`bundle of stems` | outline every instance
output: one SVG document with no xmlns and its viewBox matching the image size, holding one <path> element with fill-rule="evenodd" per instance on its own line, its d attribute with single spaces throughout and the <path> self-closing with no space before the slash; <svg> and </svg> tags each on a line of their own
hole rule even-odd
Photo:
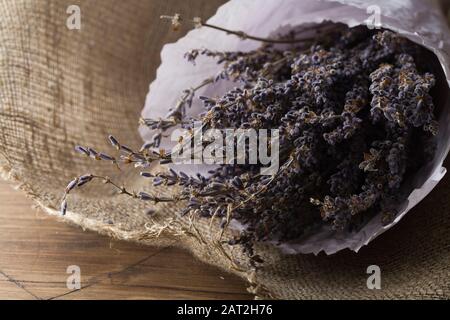
<svg viewBox="0 0 450 320">
<path fill-rule="evenodd" d="M 228 241 L 230 245 L 241 244 L 255 264 L 261 260 L 254 252 L 253 244 L 258 241 L 286 241 L 299 238 L 320 226 L 326 225 L 337 230 L 351 230 L 359 227 L 370 217 L 381 212 L 386 222 L 396 216 L 398 204 L 405 198 L 402 187 L 406 179 L 432 159 L 438 127 L 434 115 L 433 99 L 430 93 L 436 80 L 429 70 L 423 48 L 387 30 L 370 30 L 364 27 L 349 28 L 343 25 L 321 25 L 288 34 L 275 39 L 263 38 L 209 24 L 196 17 L 188 21 L 199 28 L 211 28 L 240 38 L 263 42 L 260 48 L 247 52 L 218 52 L 204 48 L 191 50 L 184 55 L 191 64 L 201 55 L 216 59 L 223 67 L 221 72 L 186 90 L 164 119 L 140 119 L 155 134 L 138 151 L 124 145 L 111 135 L 108 141 L 118 150 L 118 157 L 86 147 L 76 146 L 77 151 L 95 160 L 110 162 L 119 168 L 130 164 L 143 170 L 142 177 L 150 179 L 154 188 L 179 186 L 181 190 L 171 197 L 159 197 L 149 193 L 132 191 L 106 177 L 89 173 L 76 178 L 69 183 L 63 197 L 61 213 L 66 213 L 68 196 L 74 189 L 99 179 L 117 189 L 120 194 L 150 202 L 179 202 L 185 205 L 180 215 L 188 214 L 210 219 L 219 218 L 221 227 L 225 229 L 233 219 L 245 226 L 238 236 Z M 272 175 L 261 174 L 261 164 L 224 163 L 211 170 L 208 175 L 191 176 L 173 169 L 155 174 L 145 171 L 152 163 L 171 164 L 172 152 L 160 148 L 164 135 L 175 127 L 182 127 L 193 133 L 210 129 L 277 129 L 279 133 L 279 169 Z M 218 81 L 234 81 L 236 87 L 220 97 L 197 97 L 198 90 Z M 186 116 L 186 109 L 198 101 L 204 104 L 204 112 L 195 118 Z M 175 30 L 184 22 L 180 15 L 161 17 L 171 21 Z M 192 146 L 194 140 L 188 137 L 179 140 L 180 147 Z M 289 45 L 289 49 L 279 49 L 279 44 Z M 196 129 L 194 123 L 199 121 L 203 124 Z"/>
</svg>

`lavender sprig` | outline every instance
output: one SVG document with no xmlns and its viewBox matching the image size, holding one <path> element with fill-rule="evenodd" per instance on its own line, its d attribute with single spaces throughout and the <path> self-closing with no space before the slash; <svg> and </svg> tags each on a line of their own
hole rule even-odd
<svg viewBox="0 0 450 320">
<path fill-rule="evenodd" d="M 141 150 L 152 148 L 152 147 L 157 148 L 159 147 L 161 142 L 163 133 L 169 129 L 181 124 L 186 123 L 185 119 L 186 111 L 186 107 L 190 108 L 194 97 L 196 92 L 202 88 L 214 82 L 214 79 L 210 78 L 211 79 L 205 79 L 202 83 L 195 87 L 185 90 L 183 94 L 180 98 L 177 103 L 173 108 L 169 109 L 169 113 L 166 115 L 166 119 L 158 119 L 140 118 L 139 124 L 147 126 L 150 130 L 156 130 L 153 136 L 151 141 L 146 143 Z"/>
<path fill-rule="evenodd" d="M 155 203 L 168 202 L 176 202 L 187 199 L 182 197 L 160 197 L 152 195 L 146 192 L 140 191 L 141 192 L 130 191 L 124 186 L 120 185 L 116 183 L 110 178 L 106 176 L 102 176 L 91 174 L 87 174 L 77 177 L 70 181 L 65 190 L 64 194 L 62 198 L 61 211 L 61 215 L 65 215 L 67 211 L 68 204 L 67 199 L 69 195 L 74 189 L 79 188 L 95 180 L 98 180 L 115 188 L 118 192 L 120 194 L 126 195 L 135 199 L 146 201 L 150 201 Z"/>
<path fill-rule="evenodd" d="M 289 44 L 301 42 L 314 39 L 313 37 L 306 37 L 298 39 L 274 39 L 261 37 L 250 35 L 242 31 L 232 30 L 219 26 L 211 24 L 205 22 L 199 17 L 195 17 L 192 19 L 187 21 L 193 24 L 195 28 L 199 28 L 204 27 L 217 30 L 223 32 L 227 34 L 234 35 L 238 37 L 243 40 L 252 40 L 259 41 L 265 43 L 285 44 Z M 183 20 L 182 16 L 177 13 L 172 16 L 166 15 L 161 15 L 159 19 L 167 20 L 171 21 L 172 27 L 176 31 L 181 27 Z M 309 31 L 309 29 L 305 29 L 304 31 Z"/>
</svg>

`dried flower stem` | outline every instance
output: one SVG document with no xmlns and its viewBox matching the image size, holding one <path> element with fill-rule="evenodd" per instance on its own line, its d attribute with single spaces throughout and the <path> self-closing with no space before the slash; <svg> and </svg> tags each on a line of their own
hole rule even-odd
<svg viewBox="0 0 450 320">
<path fill-rule="evenodd" d="M 202 83 L 195 87 L 185 90 L 183 94 L 178 101 L 174 108 L 170 110 L 165 119 L 160 119 L 158 120 L 140 117 L 139 124 L 144 125 L 153 130 L 157 129 L 152 139 L 152 142 L 143 146 L 143 149 L 147 149 L 151 147 L 159 147 L 162 137 L 165 131 L 178 125 L 185 123 L 183 119 L 184 119 L 186 111 L 186 105 L 190 106 L 194 97 L 196 92 L 200 89 L 214 82 L 214 78 L 207 78 Z"/>
<path fill-rule="evenodd" d="M 71 192 L 71 191 L 95 180 L 99 180 L 105 184 L 111 185 L 114 188 L 118 190 L 119 194 L 123 194 L 136 199 L 147 201 L 151 201 L 155 203 L 177 202 L 182 200 L 186 200 L 188 198 L 186 196 L 174 197 L 160 197 L 149 194 L 145 192 L 141 192 L 129 191 L 124 185 L 120 185 L 113 181 L 110 177 L 91 174 L 87 174 L 75 178 L 69 183 L 65 190 L 62 200 L 63 204 L 61 210 L 61 214 L 65 215 L 67 208 L 67 198 Z"/>
<path fill-rule="evenodd" d="M 293 44 L 306 41 L 313 40 L 314 37 L 303 38 L 299 39 L 274 39 L 261 37 L 250 35 L 242 31 L 232 30 L 219 26 L 210 24 L 205 22 L 204 22 L 199 16 L 187 21 L 191 23 L 197 28 L 204 27 L 224 32 L 228 34 L 237 36 L 243 40 L 253 40 L 265 43 L 280 44 Z M 163 15 L 159 18 L 166 20 L 170 20 L 175 31 L 181 26 L 182 18 L 178 13 L 173 16 Z"/>
</svg>

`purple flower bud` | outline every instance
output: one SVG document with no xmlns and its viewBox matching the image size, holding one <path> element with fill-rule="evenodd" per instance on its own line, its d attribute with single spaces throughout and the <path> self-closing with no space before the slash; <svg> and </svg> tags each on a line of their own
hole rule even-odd
<svg viewBox="0 0 450 320">
<path fill-rule="evenodd" d="M 76 187 L 79 181 L 79 178 L 76 178 L 70 182 L 69 183 L 66 188 L 65 191 L 67 193 L 68 193 Z"/>
<path fill-rule="evenodd" d="M 61 204 L 60 213 L 63 217 L 66 214 L 67 210 L 67 201 L 65 200 L 63 200 Z"/>
<path fill-rule="evenodd" d="M 120 144 L 116 138 L 114 136 L 110 135 L 108 137 L 109 141 L 111 144 L 113 146 L 119 150 L 121 148 Z"/>
<path fill-rule="evenodd" d="M 112 157 L 108 155 L 103 153 L 99 153 L 98 155 L 102 160 L 111 161 L 115 161 L 115 158 Z"/>
<path fill-rule="evenodd" d="M 138 194 L 138 198 L 145 201 L 154 200 L 154 197 L 153 197 L 147 193 L 143 192 L 141 192 Z"/>
<path fill-rule="evenodd" d="M 153 178 L 154 176 L 154 175 L 148 172 L 142 172 L 139 174 L 143 177 L 148 178 Z"/>
<path fill-rule="evenodd" d="M 85 155 L 88 156 L 90 155 L 89 151 L 85 148 L 81 146 L 76 146 L 75 149 L 76 151 Z"/>
</svg>

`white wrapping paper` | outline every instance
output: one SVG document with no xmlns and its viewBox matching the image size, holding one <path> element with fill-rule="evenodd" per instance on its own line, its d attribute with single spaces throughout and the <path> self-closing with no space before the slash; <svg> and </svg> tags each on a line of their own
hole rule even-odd
<svg viewBox="0 0 450 320">
<path fill-rule="evenodd" d="M 308 23 L 320 23 L 327 20 L 344 23 L 351 27 L 370 22 L 379 23 L 381 27 L 392 30 L 429 49 L 437 56 L 445 74 L 447 86 L 443 89 L 449 91 L 450 79 L 450 35 L 444 16 L 433 2 L 425 0 L 374 0 L 370 1 L 356 0 L 232 0 L 222 6 L 208 22 L 233 30 L 241 30 L 249 34 L 265 37 L 272 36 L 280 31 Z M 244 40 L 205 27 L 190 32 L 176 43 L 165 45 L 161 53 L 162 63 L 157 72 L 157 78 L 151 85 L 142 114 L 145 118 L 158 118 L 166 115 L 170 107 L 175 105 L 183 90 L 200 84 L 205 79 L 217 74 L 220 69 L 213 58 L 199 57 L 195 66 L 183 59 L 184 53 L 192 49 L 207 47 L 208 49 L 222 51 L 246 51 L 258 48 L 262 44 L 251 40 Z M 413 190 L 395 220 L 387 226 L 383 226 L 380 215 L 374 217 L 361 229 L 352 233 L 331 231 L 326 227 L 305 238 L 278 246 L 286 253 L 318 253 L 322 251 L 329 255 L 346 248 L 356 251 L 401 220 L 404 215 L 427 195 L 443 177 L 447 170 L 442 165 L 450 147 L 450 104 L 447 103 L 439 119 L 438 149 L 434 161 L 420 172 L 414 181 Z M 197 95 L 217 96 L 236 85 L 228 82 L 219 82 L 197 92 Z M 202 104 L 196 99 L 188 114 L 197 115 L 202 109 Z M 188 169 L 176 167 L 189 172 L 204 171 L 204 167 L 200 166 L 190 165 Z M 148 129 L 141 127 L 140 132 L 144 140 L 149 140 L 152 134 Z M 165 147 L 170 147 L 171 143 L 165 140 Z M 379 18 L 373 15 L 379 13 Z"/>
</svg>

